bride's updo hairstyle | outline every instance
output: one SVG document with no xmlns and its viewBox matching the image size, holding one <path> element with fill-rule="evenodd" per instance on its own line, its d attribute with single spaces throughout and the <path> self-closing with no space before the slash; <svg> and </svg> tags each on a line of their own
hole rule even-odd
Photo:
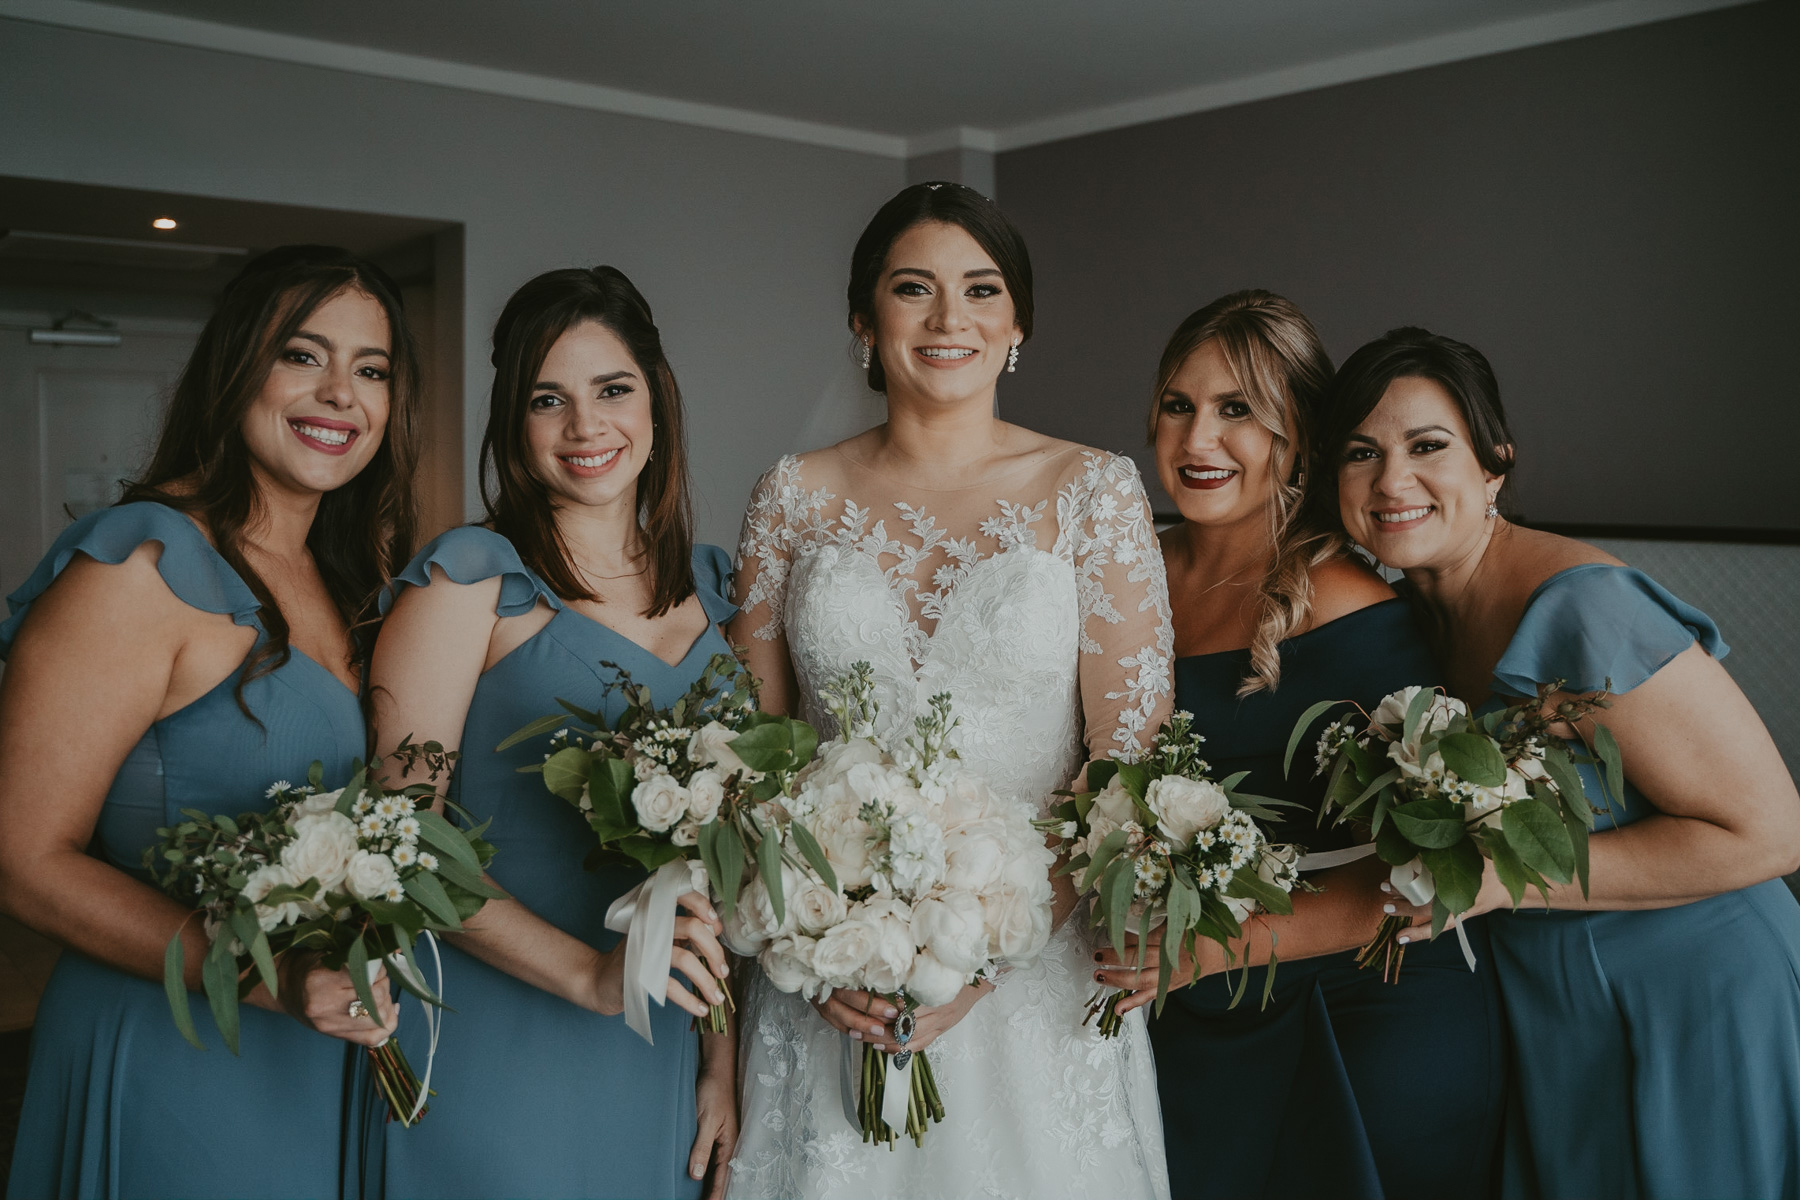
<svg viewBox="0 0 1800 1200">
<path fill-rule="evenodd" d="M 245 417 L 291 339 L 320 306 L 345 291 L 360 291 L 381 305 L 389 328 L 389 412 L 380 445 L 366 466 L 348 483 L 322 496 L 306 541 L 334 607 L 361 644 L 377 613 L 378 593 L 411 556 L 417 527 L 413 477 L 420 452 L 420 366 L 398 288 L 384 270 L 337 247 L 289 244 L 256 256 L 225 288 L 176 384 L 150 462 L 142 475 L 126 483 L 120 504 L 155 501 L 200 519 L 219 554 L 255 594 L 266 635 L 253 650 L 235 686 L 239 704 L 254 721 L 242 697 L 245 684 L 288 663 L 291 654 L 289 625 L 265 582 L 245 556 L 246 532 L 260 517 L 261 502 L 242 428 Z"/>
<path fill-rule="evenodd" d="M 1495 505 L 1510 514 L 1513 439 L 1502 404 L 1497 379 L 1486 357 L 1473 346 L 1417 327 L 1399 327 L 1360 347 L 1343 363 L 1327 391 L 1319 422 L 1317 474 L 1321 485 L 1312 492 L 1318 522 L 1327 529 L 1342 530 L 1335 481 L 1351 434 L 1376 408 L 1390 385 L 1399 378 L 1427 378 L 1445 389 L 1468 427 L 1473 454 L 1484 471 L 1503 480 Z"/>
<path fill-rule="evenodd" d="M 604 326 L 626 346 L 647 385 L 653 427 L 652 452 L 636 481 L 637 519 L 651 584 L 650 617 L 660 616 L 683 602 L 695 589 L 692 571 L 693 522 L 681 397 L 648 303 L 627 277 L 614 267 L 602 266 L 547 271 L 521 286 L 507 302 L 493 333 L 492 362 L 496 372 L 491 391 L 490 414 L 480 451 L 480 479 L 487 524 L 511 542 L 523 561 L 563 599 L 598 600 L 575 567 L 555 521 L 550 491 L 532 470 L 525 429 L 534 388 L 550 350 L 567 329 L 588 320 Z"/>
<path fill-rule="evenodd" d="M 866 327 L 873 327 L 875 294 L 892 247 L 905 232 L 920 224 L 939 223 L 956 225 L 969 234 L 997 266 L 1013 305 L 1022 343 L 1031 337 L 1033 310 L 1031 265 L 1023 236 L 989 198 L 961 183 L 939 181 L 915 184 L 902 190 L 879 209 L 861 234 L 854 248 L 847 294 L 850 326 L 854 333 L 859 317 Z M 877 349 L 872 347 L 867 374 L 868 387 L 877 392 L 886 392 L 885 373 Z"/>
<path fill-rule="evenodd" d="M 1209 340 L 1216 343 L 1255 419 L 1272 435 L 1269 475 L 1274 484 L 1269 506 L 1273 559 L 1258 592 L 1258 616 L 1250 650 L 1251 671 L 1238 690 L 1240 695 L 1278 687 L 1280 672 L 1279 644 L 1305 626 L 1313 604 L 1311 569 L 1341 552 L 1345 542 L 1336 524 L 1320 525 L 1305 500 L 1306 465 L 1312 453 L 1311 432 L 1333 372 L 1317 330 L 1293 302 L 1265 290 L 1248 289 L 1225 295 L 1188 316 L 1170 338 L 1159 362 L 1148 422 L 1148 441 L 1155 442 L 1162 394 L 1190 356 Z"/>
</svg>

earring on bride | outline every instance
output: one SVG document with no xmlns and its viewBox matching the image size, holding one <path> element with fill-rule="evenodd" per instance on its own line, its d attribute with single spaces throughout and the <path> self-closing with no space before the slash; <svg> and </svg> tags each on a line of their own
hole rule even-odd
<svg viewBox="0 0 1800 1200">
<path fill-rule="evenodd" d="M 866 370 L 870 367 L 872 358 L 872 350 L 870 341 L 865 340 L 861 343 L 860 362 L 862 369 Z"/>
<path fill-rule="evenodd" d="M 1019 355 L 1019 344 L 1016 342 L 1010 346 L 1005 370 L 1009 373 L 1015 373 Z"/>
<path fill-rule="evenodd" d="M 1484 515 L 1489 519 L 1497 518 L 1500 514 L 1494 499 L 1490 498 Z"/>
</svg>

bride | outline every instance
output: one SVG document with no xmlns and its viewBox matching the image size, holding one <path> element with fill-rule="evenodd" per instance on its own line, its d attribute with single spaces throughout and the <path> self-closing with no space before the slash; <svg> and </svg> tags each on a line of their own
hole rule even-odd
<svg viewBox="0 0 1800 1200">
<path fill-rule="evenodd" d="M 748 646 L 766 709 L 798 712 L 828 735 L 836 731 L 816 700 L 819 685 L 861 659 L 873 663 L 883 722 L 906 726 L 936 692 L 954 695 L 960 754 L 997 789 L 1045 809 L 1093 756 L 1137 754 L 1167 714 L 1172 633 L 1163 570 L 1140 477 L 1130 459 L 1046 437 L 995 418 L 995 384 L 1032 330 L 1031 273 L 1023 238 L 987 198 L 956 183 L 909 186 L 878 211 L 855 247 L 849 290 L 850 321 L 871 388 L 887 394 L 889 422 L 830 448 L 780 460 L 760 481 L 744 518 L 731 641 Z M 843 1086 L 845 1054 L 863 1040 L 894 1050 L 892 1008 L 878 996 L 839 990 L 815 1007 L 752 973 L 741 1015 L 743 1125 L 730 1194 L 745 1197 L 1166 1197 L 1168 1192 L 1152 1056 L 1141 1018 L 1107 1041 L 1082 1022 L 1095 983 L 1092 945 L 1067 880 L 1058 880 L 1057 929 L 1038 963 L 965 990 L 952 1004 L 920 1010 L 910 1049 L 926 1048 L 948 1113 L 918 1149 L 903 1139 L 895 1151 L 862 1144 Z"/>
</svg>

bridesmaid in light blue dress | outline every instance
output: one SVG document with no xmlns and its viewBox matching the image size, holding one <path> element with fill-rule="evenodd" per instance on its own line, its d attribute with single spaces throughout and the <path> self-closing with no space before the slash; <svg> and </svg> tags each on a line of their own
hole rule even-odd
<svg viewBox="0 0 1800 1200">
<path fill-rule="evenodd" d="M 1565 693 L 1611 692 L 1611 708 L 1599 715 L 1622 749 L 1625 795 L 1595 821 L 1588 896 L 1575 885 L 1551 887 L 1548 912 L 1534 892 L 1517 912 L 1490 870 L 1474 911 L 1491 911 L 1490 940 L 1512 1035 L 1516 1086 L 1506 1125 L 1501 1193 L 1509 1197 L 1800 1197 L 1800 907 L 1778 877 L 1800 865 L 1800 797 L 1761 721 L 1718 662 L 1727 649 L 1712 621 L 1637 571 L 1582 543 L 1514 526 L 1498 513 L 1513 446 L 1490 367 L 1474 348 L 1418 329 L 1398 329 L 1362 348 L 1341 369 L 1331 395 L 1329 448 L 1338 452 L 1341 515 L 1349 534 L 1384 563 L 1402 569 L 1440 650 L 1452 691 L 1483 712 L 1536 695 L 1539 685 L 1561 681 Z"/>
<path fill-rule="evenodd" d="M 730 652 L 717 626 L 730 615 L 724 551 L 691 543 L 680 401 L 646 303 L 622 273 L 605 267 L 551 272 L 528 283 L 509 301 L 494 335 L 496 376 L 483 456 L 484 478 L 494 479 L 485 524 L 453 529 L 428 545 L 396 579 L 372 669 L 379 746 L 409 734 L 462 749 L 450 796 L 480 820 L 492 819 L 501 848 L 490 874 L 513 898 L 492 902 L 444 952 L 445 1017 L 429 1117 L 412 1131 L 389 1127 L 384 1162 L 371 1175 L 369 1191 L 393 1196 L 682 1197 L 721 1193 L 736 1132 L 734 1038 L 693 1033 L 690 1018 L 721 998 L 725 963 L 716 916 L 702 895 L 684 897 L 671 978 L 652 1015 L 652 1045 L 622 1019 L 624 942 L 603 926 L 609 904 L 644 878 L 642 870 L 583 868 L 595 838 L 580 813 L 519 768 L 542 759 L 542 742 L 492 749 L 525 723 L 556 710 L 559 697 L 618 716 L 625 699 L 601 694 L 622 668 L 662 706 L 677 700 L 716 654 Z M 422 1021 L 410 1020 L 401 1040 L 415 1066 L 424 1059 Z"/>
<path fill-rule="evenodd" d="M 8 1194 L 12 1197 L 324 1197 L 356 1194 L 362 1154 L 380 1119 L 360 1049 L 384 1039 L 396 1015 L 382 988 L 375 1017 L 349 1015 L 355 994 L 347 976 L 292 953 L 282 958 L 279 1004 L 259 985 L 241 1011 L 241 1055 L 227 1052 L 203 1002 L 192 1007 L 207 1052 L 194 1049 L 177 1033 L 161 983 L 164 945 L 183 929 L 189 988 L 197 988 L 205 939 L 189 911 L 154 888 L 141 866 L 144 852 L 187 806 L 230 815 L 259 807 L 273 781 L 300 780 L 318 759 L 326 787 L 342 786 L 366 744 L 351 626 L 372 615 L 384 575 L 408 548 L 416 362 L 394 286 L 378 269 L 325 247 L 286 247 L 255 259 L 227 290 L 176 390 L 154 461 L 122 502 L 71 525 L 9 603 L 0 649 L 8 664 L 0 697 L 0 896 L 9 912 L 67 946 L 40 1003 Z"/>
</svg>

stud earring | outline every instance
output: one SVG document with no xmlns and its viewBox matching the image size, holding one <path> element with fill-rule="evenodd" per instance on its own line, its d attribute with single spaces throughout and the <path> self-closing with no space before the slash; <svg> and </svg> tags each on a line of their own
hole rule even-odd
<svg viewBox="0 0 1800 1200">
<path fill-rule="evenodd" d="M 1015 373 L 1019 355 L 1019 344 L 1014 342 L 1009 349 L 1007 364 L 1005 370 L 1009 373 Z"/>
<path fill-rule="evenodd" d="M 1490 499 L 1485 512 L 1485 516 L 1489 519 L 1497 518 L 1500 514 L 1496 504 L 1493 499 Z"/>
<path fill-rule="evenodd" d="M 870 367 L 872 359 L 871 341 L 864 341 L 861 343 L 860 362 L 862 369 L 866 370 Z"/>
</svg>

